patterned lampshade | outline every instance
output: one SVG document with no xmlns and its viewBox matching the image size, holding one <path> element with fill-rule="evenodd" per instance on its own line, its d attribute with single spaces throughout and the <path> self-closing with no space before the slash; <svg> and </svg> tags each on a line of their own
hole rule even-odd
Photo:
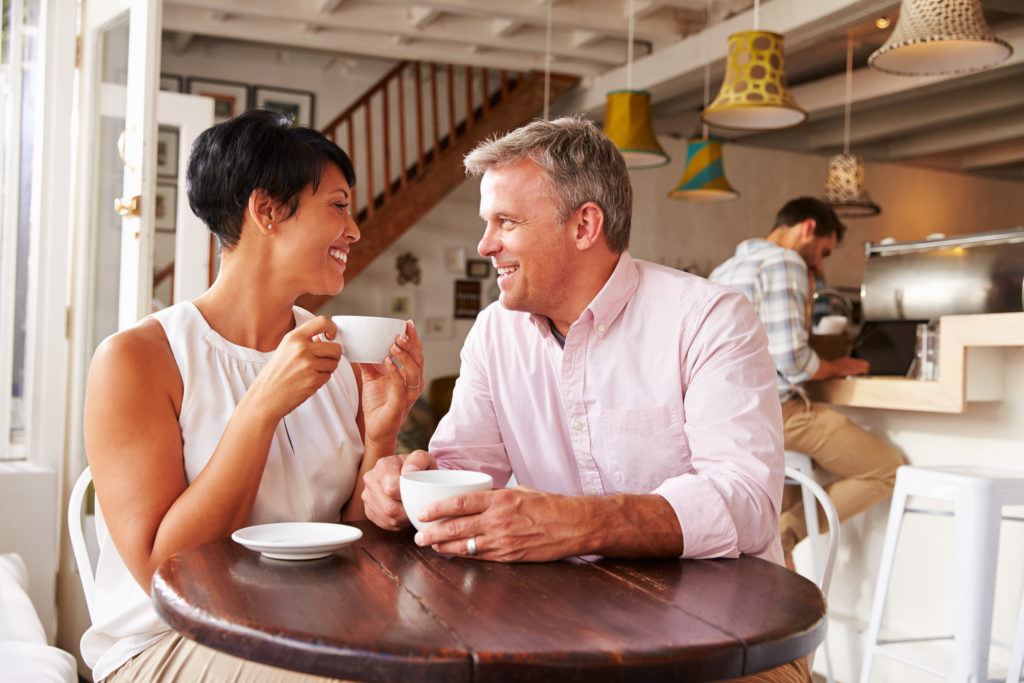
<svg viewBox="0 0 1024 683">
<path fill-rule="evenodd" d="M 733 129 L 760 130 L 784 128 L 796 125 L 806 119 L 807 115 L 796 103 L 788 88 L 783 59 L 783 36 L 772 31 L 741 31 L 730 36 L 725 77 L 717 97 L 701 114 L 701 119 L 709 125 Z"/>
<path fill-rule="evenodd" d="M 659 144 L 654 133 L 651 118 L 651 98 L 649 92 L 633 90 L 621 90 L 607 93 L 603 128 L 605 133 L 613 142 L 622 154 L 628 168 L 651 168 L 667 164 L 670 159 Z"/>
<path fill-rule="evenodd" d="M 844 218 L 868 217 L 879 214 L 882 209 L 869 198 L 865 187 L 863 163 L 861 158 L 850 154 L 839 154 L 830 158 L 828 172 L 824 195 L 824 201 L 831 206 L 838 216 Z"/>
<path fill-rule="evenodd" d="M 722 141 L 717 139 L 697 138 L 688 140 L 686 163 L 684 173 L 676 188 L 668 193 L 668 197 L 697 202 L 712 202 L 733 199 L 739 196 L 738 192 L 732 188 L 724 176 L 722 160 Z"/>
<path fill-rule="evenodd" d="M 983 69 L 1008 59 L 1013 51 L 1011 45 L 993 34 L 984 17 L 978 0 L 902 0 L 898 21 L 886 43 L 870 55 L 867 63 L 876 70 L 901 75 L 927 75 L 968 72 Z"/>
</svg>

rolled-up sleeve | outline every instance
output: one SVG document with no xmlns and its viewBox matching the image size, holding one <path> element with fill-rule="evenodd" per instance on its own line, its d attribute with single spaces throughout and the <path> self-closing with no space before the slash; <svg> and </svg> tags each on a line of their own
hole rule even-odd
<svg viewBox="0 0 1024 683">
<path fill-rule="evenodd" d="M 683 374 L 685 427 L 692 473 L 666 480 L 654 492 L 664 497 L 676 512 L 684 538 L 684 558 L 736 557 L 741 553 L 761 555 L 777 561 L 781 559 L 781 547 L 777 544 L 783 473 L 783 446 L 781 409 L 776 390 L 776 375 L 765 334 L 750 303 L 741 293 L 730 291 L 711 302 L 704 320 L 695 333 L 683 338 L 681 370 Z"/>
</svg>

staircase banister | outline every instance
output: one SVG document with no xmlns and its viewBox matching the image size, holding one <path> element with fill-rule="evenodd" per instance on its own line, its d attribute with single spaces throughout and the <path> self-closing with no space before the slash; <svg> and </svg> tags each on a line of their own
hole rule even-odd
<svg viewBox="0 0 1024 683">
<path fill-rule="evenodd" d="M 333 130 L 339 126 L 358 109 L 363 106 L 376 94 L 380 91 L 403 69 L 412 62 L 405 60 L 396 65 L 383 76 L 361 96 L 340 114 L 333 119 L 321 129 L 325 133 Z"/>
</svg>

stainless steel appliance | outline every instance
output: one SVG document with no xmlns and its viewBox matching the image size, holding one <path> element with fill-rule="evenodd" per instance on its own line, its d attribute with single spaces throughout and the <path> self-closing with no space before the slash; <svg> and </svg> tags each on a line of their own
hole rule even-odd
<svg viewBox="0 0 1024 683">
<path fill-rule="evenodd" d="M 1024 311 L 1024 226 L 1013 229 L 932 240 L 885 244 L 865 243 L 867 259 L 861 291 L 862 321 L 911 320 L 935 320 L 942 315 Z"/>
</svg>

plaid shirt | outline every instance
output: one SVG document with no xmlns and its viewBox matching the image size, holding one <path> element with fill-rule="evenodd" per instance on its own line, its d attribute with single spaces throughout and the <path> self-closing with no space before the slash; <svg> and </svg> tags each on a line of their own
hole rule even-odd
<svg viewBox="0 0 1024 683">
<path fill-rule="evenodd" d="M 750 300 L 768 336 L 770 353 L 776 366 L 778 377 L 777 381 L 780 400 L 785 401 L 796 395 L 807 398 L 800 385 L 808 380 L 817 370 L 821 360 L 809 345 L 809 337 L 806 322 L 807 304 L 810 297 L 807 266 L 798 253 L 758 237 L 739 243 L 734 256 L 717 267 L 709 276 L 710 280 L 737 288 Z"/>
</svg>

